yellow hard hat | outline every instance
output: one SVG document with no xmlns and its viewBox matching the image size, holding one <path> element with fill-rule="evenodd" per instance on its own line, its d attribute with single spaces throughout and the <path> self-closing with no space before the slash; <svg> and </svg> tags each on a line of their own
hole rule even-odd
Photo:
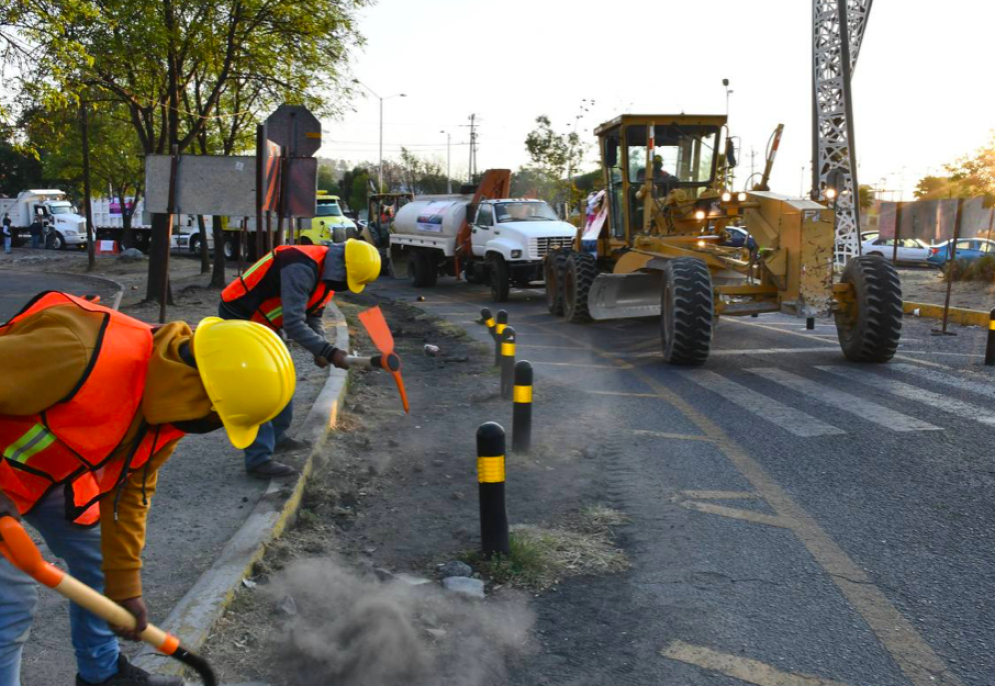
<svg viewBox="0 0 995 686">
<path fill-rule="evenodd" d="M 377 249 L 367 242 L 354 239 L 348 239 L 345 245 L 345 261 L 347 276 L 347 282 L 349 290 L 355 293 L 361 293 L 367 284 L 377 279 L 380 273 L 381 265 L 381 258 Z"/>
<path fill-rule="evenodd" d="M 274 331 L 258 323 L 239 320 L 223 320 L 217 317 L 207 317 L 201 321 L 194 332 L 193 351 L 199 373 L 214 410 L 219 416 L 233 445 L 242 450 L 254 442 L 260 425 L 273 419 L 290 402 L 295 390 L 296 374 L 293 362 L 286 346 Z"/>
</svg>

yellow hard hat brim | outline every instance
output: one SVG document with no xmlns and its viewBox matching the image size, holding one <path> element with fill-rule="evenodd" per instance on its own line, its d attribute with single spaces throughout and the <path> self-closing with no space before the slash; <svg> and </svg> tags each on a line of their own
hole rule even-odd
<svg viewBox="0 0 995 686">
<path fill-rule="evenodd" d="M 357 294 L 362 292 L 365 288 L 365 284 L 359 282 L 353 279 L 351 276 L 347 274 L 347 284 L 350 291 Z"/>
<path fill-rule="evenodd" d="M 233 446 L 237 449 L 244 450 L 254 443 L 258 434 L 259 426 L 253 426 L 249 427 L 239 426 L 225 425 L 225 429 L 229 439 Z"/>
</svg>

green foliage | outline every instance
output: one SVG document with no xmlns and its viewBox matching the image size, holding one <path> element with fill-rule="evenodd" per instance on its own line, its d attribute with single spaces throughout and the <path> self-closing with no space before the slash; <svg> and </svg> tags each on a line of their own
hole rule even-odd
<svg viewBox="0 0 995 686">
<path fill-rule="evenodd" d="M 966 190 L 968 195 L 963 197 L 984 196 L 990 205 L 995 198 L 995 130 L 990 135 L 989 141 L 971 154 L 964 156 L 947 166 L 947 170 L 951 173 L 950 179 Z"/>
<path fill-rule="evenodd" d="M 444 164 L 441 160 L 422 157 L 413 153 L 406 148 L 402 148 L 401 153 L 400 169 L 402 182 L 401 186 L 390 190 L 407 190 L 417 195 L 428 194 L 444 194 L 447 189 L 447 181 Z M 459 181 L 454 181 L 452 185 L 455 191 L 460 186 Z"/>
<path fill-rule="evenodd" d="M 366 208 L 369 194 L 370 174 L 365 170 L 361 170 L 352 176 L 351 181 L 351 185 L 348 194 L 341 196 L 348 199 L 349 208 L 357 212 Z"/>
<path fill-rule="evenodd" d="M 536 196 L 549 201 L 565 200 L 572 205 L 577 205 L 585 195 L 575 183 L 573 177 L 575 172 L 583 162 L 584 147 L 579 136 L 576 132 L 576 126 L 588 109 L 586 100 L 581 103 L 580 112 L 576 118 L 573 130 L 567 133 L 560 133 L 555 131 L 549 118 L 543 114 L 536 118 L 536 127 L 526 135 L 525 145 L 532 163 L 518 171 L 523 177 L 520 182 L 532 185 Z"/>
<path fill-rule="evenodd" d="M 947 262 L 943 270 L 944 280 L 963 281 L 976 281 L 988 283 L 995 283 L 995 256 L 983 256 L 972 260 L 957 259 L 952 262 Z"/>
<path fill-rule="evenodd" d="M 336 173 L 334 168 L 328 165 L 319 165 L 317 179 L 317 188 L 331 193 L 336 194 L 335 190 L 338 184 L 336 178 Z"/>
<path fill-rule="evenodd" d="M 869 210 L 874 204 L 875 200 L 874 191 L 870 185 L 860 185 L 858 190 L 859 196 L 859 206 L 861 210 Z"/>
<path fill-rule="evenodd" d="M 42 164 L 38 157 L 13 143 L 9 134 L 0 128 L 0 195 L 7 196 L 14 196 L 21 191 L 29 188 L 41 186 L 44 178 Z"/>
<path fill-rule="evenodd" d="M 971 190 L 959 182 L 950 177 L 925 176 L 918 182 L 913 194 L 916 199 L 926 201 L 930 200 L 956 198 L 967 198 L 972 197 Z"/>
</svg>

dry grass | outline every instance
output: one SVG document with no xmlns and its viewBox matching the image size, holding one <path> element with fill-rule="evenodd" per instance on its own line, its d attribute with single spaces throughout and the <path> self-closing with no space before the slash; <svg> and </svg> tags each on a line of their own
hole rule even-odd
<svg viewBox="0 0 995 686">
<path fill-rule="evenodd" d="M 612 528 L 628 521 L 626 514 L 601 506 L 591 506 L 582 511 L 570 530 L 546 528 L 528 525 L 512 526 L 510 532 L 510 555 L 488 561 L 482 559 L 478 553 L 463 555 L 466 560 L 494 582 L 539 592 L 551 587 L 567 577 L 585 575 L 605 575 L 625 571 L 630 565 L 623 551 L 614 546 Z"/>
</svg>

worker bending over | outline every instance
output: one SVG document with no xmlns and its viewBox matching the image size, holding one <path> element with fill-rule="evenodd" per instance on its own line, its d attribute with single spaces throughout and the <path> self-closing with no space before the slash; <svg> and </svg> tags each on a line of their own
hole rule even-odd
<svg viewBox="0 0 995 686">
<path fill-rule="evenodd" d="M 182 686 L 182 679 L 149 675 L 122 656 L 114 633 L 136 641 L 149 622 L 140 577 L 149 503 L 157 487 L 157 472 L 186 433 L 206 433 L 223 426 L 234 446 L 244 448 L 255 440 L 259 425 L 275 417 L 293 396 L 296 374 L 287 348 L 271 330 L 257 324 L 205 318 L 192 333 L 187 323 L 175 322 L 156 328 L 103 306 L 59 292 L 41 293 L 0 330 L 0 516 L 23 517 L 44 539 L 51 551 L 66 562 L 73 576 L 119 603 L 136 617 L 136 630 L 111 629 L 104 621 L 75 605 L 70 606 L 70 628 L 78 666 L 77 686 Z M 37 586 L 31 578 L 0 557 L 0 686 L 19 685 L 21 652 L 28 637 L 37 603 Z"/>
<path fill-rule="evenodd" d="M 222 291 L 219 315 L 224 319 L 249 320 L 263 324 L 276 331 L 283 329 L 287 337 L 313 354 L 317 365 L 323 367 L 330 363 L 344 369 L 347 351 L 337 349 L 325 339 L 322 319 L 325 307 L 336 291 L 349 290 L 356 294 L 379 276 L 381 263 L 379 252 L 367 242 L 351 239 L 342 244 L 326 246 L 281 246 L 268 253 Z M 274 452 L 285 452 L 307 447 L 307 443 L 286 435 L 294 416 L 291 402 L 276 418 L 260 427 L 257 439 L 245 451 L 246 473 L 264 479 L 293 475 L 294 469 L 273 459 Z"/>
</svg>

